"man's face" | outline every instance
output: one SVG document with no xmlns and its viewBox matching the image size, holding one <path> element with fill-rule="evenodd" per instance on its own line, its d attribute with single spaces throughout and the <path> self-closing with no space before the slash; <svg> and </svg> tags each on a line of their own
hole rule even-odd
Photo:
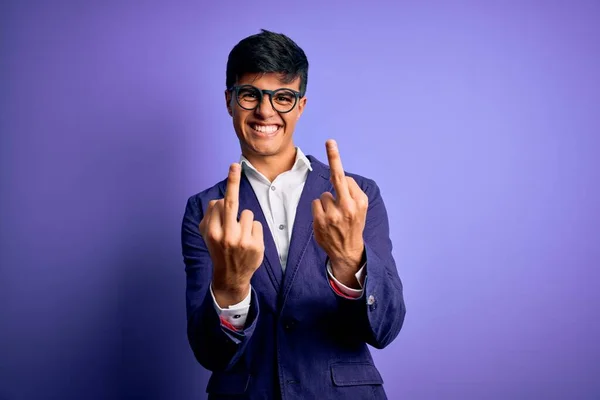
<svg viewBox="0 0 600 400">
<path fill-rule="evenodd" d="M 291 152 L 294 147 L 292 137 L 296 124 L 304 109 L 306 102 L 306 97 L 300 98 L 291 111 L 284 113 L 276 111 L 271 104 L 268 93 L 264 95 L 262 99 L 246 94 L 241 96 L 245 96 L 250 100 L 254 98 L 258 105 L 253 111 L 242 108 L 236 99 L 236 91 L 226 91 L 226 99 L 228 111 L 232 118 L 235 131 L 240 141 L 242 152 L 246 157 L 266 157 Z M 300 78 L 286 84 L 280 79 L 280 75 L 275 73 L 267 73 L 265 74 L 247 74 L 242 76 L 236 84 L 237 86 L 250 85 L 262 90 L 269 90 L 273 91 L 284 88 L 300 91 Z M 286 98 L 275 96 L 273 103 L 280 110 L 285 107 Z"/>
</svg>

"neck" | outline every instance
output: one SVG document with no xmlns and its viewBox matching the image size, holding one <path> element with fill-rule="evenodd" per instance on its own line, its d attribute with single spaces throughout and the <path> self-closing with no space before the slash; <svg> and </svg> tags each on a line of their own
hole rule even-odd
<svg viewBox="0 0 600 400">
<path fill-rule="evenodd" d="M 271 182 L 273 182 L 277 176 L 284 172 L 288 171 L 293 167 L 296 156 L 296 150 L 295 146 L 291 146 L 289 150 L 270 156 L 259 156 L 251 154 L 247 151 L 243 151 L 242 153 L 247 160 L 262 174 Z"/>
</svg>

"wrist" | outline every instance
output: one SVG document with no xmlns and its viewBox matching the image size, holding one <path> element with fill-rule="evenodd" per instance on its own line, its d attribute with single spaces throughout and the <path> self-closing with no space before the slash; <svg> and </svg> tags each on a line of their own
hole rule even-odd
<svg viewBox="0 0 600 400">
<path fill-rule="evenodd" d="M 363 247 L 363 251 L 357 255 L 343 258 L 330 258 L 331 269 L 334 276 L 339 282 L 348 287 L 356 289 L 360 289 L 360 284 L 355 276 L 359 270 L 364 264 L 366 260 L 366 255 Z"/>
<path fill-rule="evenodd" d="M 212 290 L 216 301 L 220 308 L 226 308 L 233 305 L 237 304 L 241 302 L 247 297 L 250 292 L 250 284 L 237 285 L 233 286 L 222 286 L 216 285 L 213 280 L 212 284 Z"/>
<path fill-rule="evenodd" d="M 348 288 L 353 289 L 360 290 L 361 287 L 355 275 L 351 273 L 345 272 L 337 272 L 332 268 L 331 272 L 335 280 L 340 284 Z"/>
<path fill-rule="evenodd" d="M 363 245 L 361 250 L 349 255 L 342 257 L 329 257 L 332 267 L 335 271 L 341 274 L 355 274 L 366 261 L 366 252 Z"/>
</svg>

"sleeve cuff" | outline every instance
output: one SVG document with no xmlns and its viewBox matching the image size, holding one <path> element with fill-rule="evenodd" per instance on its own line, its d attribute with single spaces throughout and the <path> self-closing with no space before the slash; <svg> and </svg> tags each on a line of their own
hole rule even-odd
<svg viewBox="0 0 600 400">
<path fill-rule="evenodd" d="M 330 261 L 328 259 L 327 266 L 327 271 L 329 278 L 330 283 L 335 293 L 343 297 L 348 298 L 355 299 L 361 297 L 364 291 L 363 285 L 366 277 L 366 262 L 355 275 L 361 289 L 356 289 L 350 288 L 344 285 L 335 278 L 332 272 L 331 267 Z"/>
<path fill-rule="evenodd" d="M 251 301 L 251 295 L 252 289 L 250 288 L 247 296 L 239 303 L 230 306 L 226 308 L 221 308 L 218 304 L 214 296 L 211 284 L 210 287 L 210 291 L 215 309 L 220 318 L 222 325 L 230 329 L 239 331 L 244 329 L 249 310 Z"/>
</svg>

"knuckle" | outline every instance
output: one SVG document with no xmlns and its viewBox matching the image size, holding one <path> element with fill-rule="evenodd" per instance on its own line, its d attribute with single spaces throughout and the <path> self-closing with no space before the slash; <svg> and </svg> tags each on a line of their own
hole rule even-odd
<svg viewBox="0 0 600 400">
<path fill-rule="evenodd" d="M 340 207 L 342 211 L 345 215 L 352 214 L 354 213 L 356 206 L 355 202 L 351 200 L 347 199 L 342 199 L 340 202 Z"/>
<path fill-rule="evenodd" d="M 221 241 L 221 237 L 220 233 L 217 230 L 211 229 L 210 228 L 206 234 L 207 238 L 212 242 L 217 242 Z"/>
<path fill-rule="evenodd" d="M 252 236 L 256 238 L 262 242 L 263 240 L 263 228 L 261 224 L 260 223 L 253 225 L 253 231 Z"/>
<path fill-rule="evenodd" d="M 241 214 L 241 217 L 244 217 L 253 220 L 254 218 L 254 213 L 252 211 L 248 209 L 244 209 Z"/>
<path fill-rule="evenodd" d="M 363 199 L 359 199 L 361 200 L 358 200 L 357 205 L 360 210 L 364 210 L 368 208 L 368 201 Z"/>
<path fill-rule="evenodd" d="M 230 209 L 234 207 L 235 205 L 235 203 L 234 199 L 228 198 L 225 200 L 224 201 L 224 207 L 228 209 Z"/>
<path fill-rule="evenodd" d="M 342 215 L 342 216 L 341 220 L 346 221 L 352 221 L 356 218 L 356 214 L 357 214 L 355 210 L 346 210 Z"/>
<path fill-rule="evenodd" d="M 264 242 L 265 241 L 258 239 L 260 240 L 253 240 L 252 243 L 252 249 L 258 252 L 264 252 L 265 247 Z"/>
<path fill-rule="evenodd" d="M 346 197 L 342 197 L 338 199 L 340 208 L 344 209 L 351 208 L 353 204 L 353 203 L 352 199 Z"/>
<path fill-rule="evenodd" d="M 364 209 L 368 208 L 369 202 L 368 196 L 364 195 L 360 200 L 360 206 Z"/>
<path fill-rule="evenodd" d="M 221 245 L 225 250 L 229 250 L 234 249 L 237 245 L 237 240 L 231 235 L 224 235 L 221 240 Z"/>
<path fill-rule="evenodd" d="M 210 208 L 211 212 L 215 210 L 217 210 L 222 209 L 223 205 L 223 200 L 222 199 L 218 200 L 214 200 Z"/>
<path fill-rule="evenodd" d="M 358 203 L 355 201 L 351 201 L 353 200 L 349 201 L 347 207 L 347 211 L 352 214 L 355 214 L 357 211 L 358 207 Z"/>
<path fill-rule="evenodd" d="M 337 225 L 341 221 L 341 217 L 339 213 L 328 213 L 325 218 L 325 224 Z"/>
<path fill-rule="evenodd" d="M 252 247 L 252 243 L 247 240 L 241 240 L 238 245 L 238 248 L 243 251 L 247 251 L 251 249 Z"/>
</svg>

